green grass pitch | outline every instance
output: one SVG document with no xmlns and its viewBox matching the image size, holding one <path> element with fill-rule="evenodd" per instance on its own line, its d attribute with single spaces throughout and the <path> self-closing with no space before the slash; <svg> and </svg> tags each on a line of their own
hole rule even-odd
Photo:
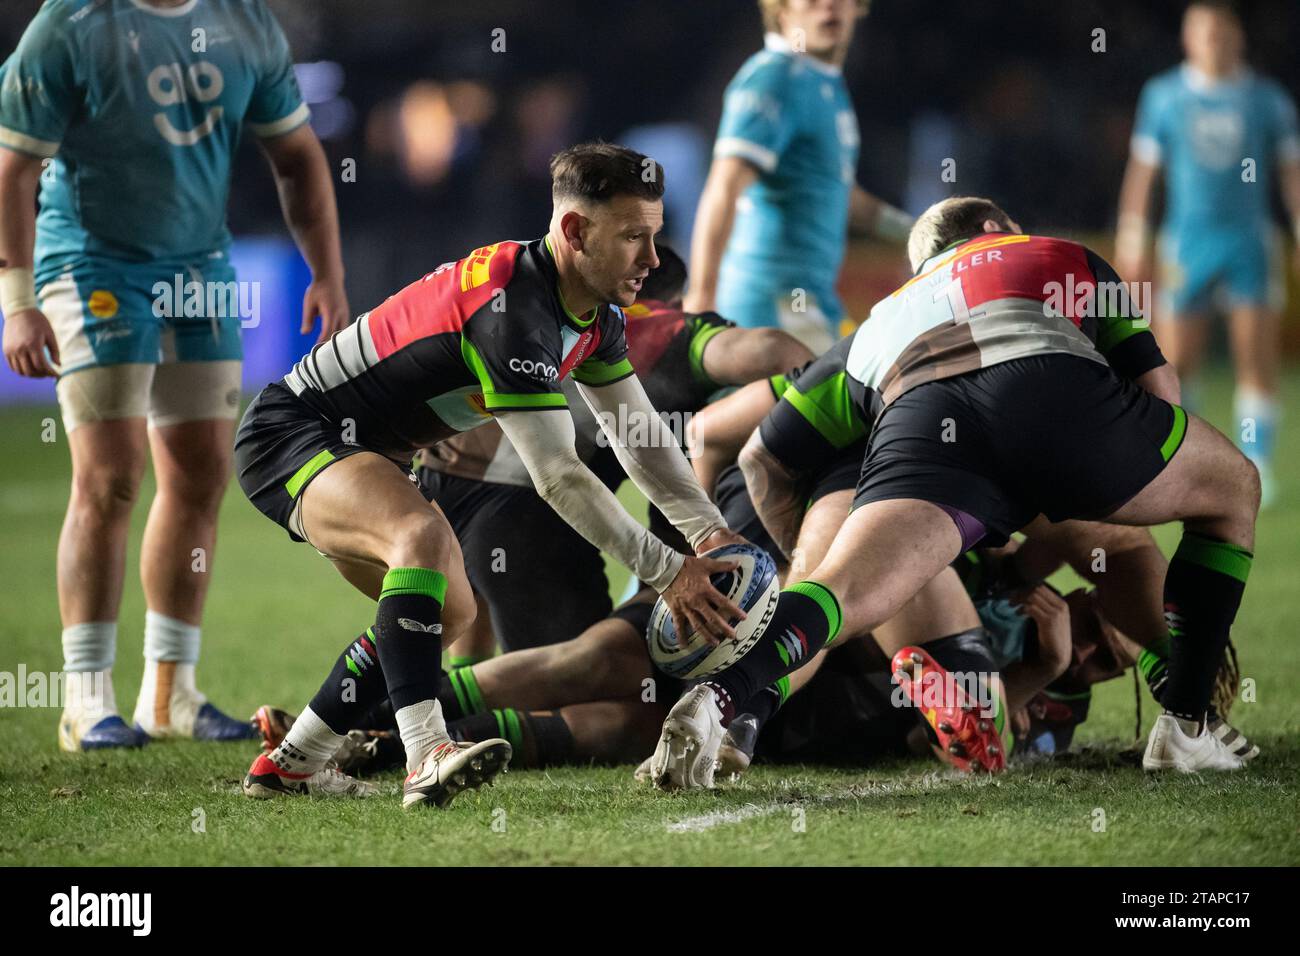
<svg viewBox="0 0 1300 956">
<path fill-rule="evenodd" d="M 509 772 L 494 789 L 461 797 L 445 812 L 404 813 L 396 796 L 399 774 L 385 779 L 395 795 L 375 801 L 246 801 L 237 786 L 255 751 L 253 744 L 156 743 L 139 752 L 70 756 L 57 751 L 57 709 L 0 708 L 0 865 L 783 864 L 855 864 L 1294 865 L 1300 862 L 1300 828 L 1296 792 L 1300 777 L 1300 641 L 1300 374 L 1288 379 L 1289 406 L 1278 466 L 1282 502 L 1261 519 L 1256 562 L 1235 634 L 1244 676 L 1255 681 L 1255 703 L 1238 702 L 1233 721 L 1260 743 L 1264 754 L 1247 770 L 1231 776 L 1147 779 L 1124 751 L 1133 742 L 1133 682 L 1126 677 L 1098 687 L 1091 718 L 1078 733 L 1082 754 L 993 778 L 960 778 L 922 761 L 845 770 L 804 767 L 755 767 L 740 784 L 710 793 L 662 795 L 634 784 L 630 767 Z M 344 640 L 364 627 L 374 612 L 310 548 L 289 542 L 232 487 L 224 503 L 199 683 L 218 705 L 241 717 L 267 701 L 297 709 L 309 698 Z M 55 671 L 62 665 L 54 578 L 55 544 L 66 499 L 69 467 L 60 425 L 56 442 L 42 443 L 42 420 L 55 415 L 50 407 L 31 407 L 0 412 L 5 461 L 0 481 L 0 671 Z M 120 705 L 129 717 L 141 671 L 142 596 L 131 569 L 123 604 L 115 681 Z M 1211 418 L 1222 427 L 1229 417 L 1228 381 L 1220 374 L 1209 393 Z M 136 568 L 144 508 L 137 515 L 127 568 Z M 1176 531 L 1160 529 L 1161 546 L 1172 548 Z M 1149 699 L 1144 702 L 1144 731 L 1155 714 Z M 626 578 L 621 570 L 610 575 L 616 594 Z"/>
</svg>

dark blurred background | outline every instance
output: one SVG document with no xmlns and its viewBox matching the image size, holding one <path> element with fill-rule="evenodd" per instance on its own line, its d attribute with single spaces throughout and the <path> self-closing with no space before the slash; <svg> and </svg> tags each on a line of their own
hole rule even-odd
<svg viewBox="0 0 1300 956">
<path fill-rule="evenodd" d="M 315 128 L 337 170 L 355 160 L 355 182 L 337 181 L 350 299 L 357 313 L 439 264 L 488 241 L 539 236 L 549 221 L 548 159 L 565 144 L 596 137 L 625 142 L 659 158 L 667 175 L 666 234 L 684 254 L 727 81 L 763 40 L 755 0 L 662 0 L 658 3 L 494 0 L 268 0 L 289 39 Z M 859 178 L 865 188 L 914 213 L 950 192 L 985 194 L 1000 201 L 1025 228 L 1105 241 L 1113 224 L 1137 94 L 1144 80 L 1180 61 L 1179 28 L 1184 0 L 1132 2 L 1093 0 L 877 0 L 859 26 L 845 70 L 863 134 Z M 294 286 L 306 280 L 293 264 L 270 175 L 252 142 L 245 142 L 234 179 L 229 213 L 241 268 Z M 1250 62 L 1300 96 L 1300 4 L 1295 0 L 1243 2 Z M 867 249 L 850 255 L 843 281 L 850 312 L 860 320 L 875 293 L 903 268 L 895 252 Z M 8 55 L 39 1 L 0 0 L 0 57 Z M 957 183 L 940 182 L 940 164 L 948 156 L 957 160 Z M 1105 29 L 1105 53 L 1092 52 L 1096 28 Z M 282 300 L 289 308 L 297 289 L 287 288 Z"/>
</svg>

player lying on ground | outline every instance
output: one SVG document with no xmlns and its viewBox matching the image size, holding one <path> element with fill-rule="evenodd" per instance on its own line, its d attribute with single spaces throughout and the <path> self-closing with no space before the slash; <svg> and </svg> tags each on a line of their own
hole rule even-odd
<svg viewBox="0 0 1300 956">
<path fill-rule="evenodd" d="M 852 337 L 840 342 L 808 367 L 766 383 L 753 383 L 700 411 L 692 434 L 699 447 L 692 463 L 705 490 L 716 493 L 732 528 L 774 552 L 785 549 L 767 534 L 772 529 L 784 540 L 797 531 L 802 512 L 791 496 L 792 485 L 802 493 L 821 471 L 856 480 L 869 423 L 853 402 L 845 370 Z M 1148 530 L 1094 522 L 1066 521 L 1054 524 L 1040 516 L 1026 527 L 1028 547 L 968 552 L 954 565 L 969 579 L 972 561 L 979 571 L 971 596 L 984 597 L 1036 585 L 1066 562 L 1094 585 L 1101 610 L 1140 645 L 1142 670 L 1158 702 L 1167 683 L 1168 633 L 1163 616 L 1163 585 L 1168 565 Z M 727 507 L 731 496 L 726 475 L 720 483 L 716 472 L 749 441 L 741 458 L 750 486 L 758 490 L 753 511 L 743 512 Z M 1207 719 L 1210 730 L 1240 756 L 1258 751 L 1212 707 Z"/>
<path fill-rule="evenodd" d="M 956 565 L 991 635 L 1000 631 L 995 621 L 1010 616 L 1008 600 L 1028 588 L 1041 587 L 1046 578 L 1066 564 L 1094 587 L 1064 595 L 1072 626 L 1074 647 L 1068 672 L 1051 683 L 1038 703 L 1040 711 L 1049 701 L 1058 721 L 1071 728 L 1087 714 L 1089 687 L 1137 664 L 1155 701 L 1161 702 L 1168 683 L 1169 632 L 1163 621 L 1162 588 L 1169 565 L 1148 529 L 1072 520 L 1052 524 L 1041 516 L 1024 529 L 1024 541 L 1010 541 L 1004 548 L 968 551 Z M 1230 640 L 1217 670 L 1206 726 L 1230 751 L 1248 762 L 1259 754 L 1259 748 L 1226 721 L 1239 685 L 1235 648 Z M 1057 728 L 1054 748 L 1063 749 L 1068 743 Z"/>
<path fill-rule="evenodd" d="M 456 435 L 422 453 L 418 475 L 422 488 L 445 514 L 463 549 L 467 576 L 481 607 L 468 644 L 464 638 L 450 649 L 452 666 L 490 657 L 499 643 L 506 651 L 565 641 L 608 616 L 612 608 L 602 554 L 558 516 L 537 492 L 522 460 L 495 423 Z M 720 388 L 748 383 L 801 365 L 812 358 L 810 351 L 778 329 L 740 329 L 715 314 L 692 315 L 680 311 L 681 292 L 686 279 L 685 263 L 669 248 L 657 246 L 659 265 L 645 278 L 635 304 L 625 309 L 628 356 L 653 406 L 672 423 L 676 442 L 689 433 L 692 418 Z M 627 476 L 594 416 L 580 399 L 570 378 L 561 383 L 574 420 L 577 455 L 607 488 L 615 492 Z M 663 541 L 689 553 L 689 548 L 655 508 L 650 527 Z M 634 420 L 625 423 L 631 440 L 644 424 Z"/>
<path fill-rule="evenodd" d="M 438 693 L 452 739 L 472 742 L 499 734 L 511 741 L 517 765 L 536 768 L 564 763 L 624 763 L 652 748 L 678 681 L 655 674 L 645 650 L 644 634 L 654 594 L 648 589 L 571 641 L 513 652 L 442 675 Z M 1079 590 L 1062 598 L 1047 586 L 1017 584 L 1014 590 L 995 589 L 974 602 L 982 625 L 940 639 L 921 629 L 885 637 L 901 646 L 923 644 L 936 659 L 950 660 L 982 642 L 978 651 L 1005 679 L 1007 711 L 1022 724 L 1016 752 L 1053 753 L 1067 749 L 1075 727 L 1087 717 L 1090 684 L 1116 676 L 1133 663 L 1140 648 L 1122 636 L 1102 615 L 1097 591 Z M 902 706 L 889 669 L 889 658 L 868 635 L 841 640 L 794 673 L 777 692 L 760 694 L 729 727 L 719 754 L 719 772 L 726 776 L 743 772 L 756 754 L 767 761 L 820 762 L 863 765 L 883 756 L 928 753 L 955 762 L 935 736 L 926 734 L 919 708 Z M 334 758 L 344 772 L 374 774 L 399 765 L 403 754 L 389 708 L 381 706 L 362 717 Z M 932 599 L 930 631 L 952 626 L 943 621 L 945 605 L 960 612 L 970 601 L 953 571 L 940 575 L 945 589 L 925 588 L 906 613 L 910 627 L 927 627 L 919 604 Z M 287 712 L 264 705 L 253 719 L 268 751 L 276 747 L 294 720 Z M 1090 540 L 1111 543 L 1134 529 L 1100 526 Z M 847 494 L 836 509 L 847 514 Z M 648 777 L 648 759 L 636 773 Z"/>
<path fill-rule="evenodd" d="M 269 386 L 249 405 L 236 439 L 239 483 L 255 506 L 298 540 L 305 540 L 330 559 L 347 581 L 378 602 L 375 623 L 345 649 L 313 700 L 272 755 L 258 757 L 243 782 L 248 796 L 311 792 L 368 795 L 374 788 L 323 769 L 356 716 L 388 696 L 405 746 L 407 767 L 403 804 L 446 803 L 463 787 L 475 787 L 501 770 L 511 755 L 508 742 L 496 737 L 461 750 L 449 738 L 436 694 L 441 648 L 471 626 L 477 612 L 456 538 L 440 508 L 424 500 L 408 471 L 416 451 L 494 418 L 517 450 L 541 496 L 571 525 L 662 593 L 681 629 L 734 637 L 728 621 L 745 616 L 709 584 L 709 575 L 735 564 L 679 554 L 636 522 L 579 459 L 560 381 L 572 372 L 593 412 L 646 420 L 646 441 L 625 444 L 615 428 L 609 436 L 627 473 L 698 553 L 741 539 L 727 531 L 718 509 L 703 495 L 682 453 L 646 396 L 629 361 L 620 308 L 631 305 L 656 260 L 654 237 L 662 225 L 663 169 L 638 152 L 599 142 L 567 148 L 552 160 L 554 210 L 548 235 L 528 243 L 500 242 L 443 266 L 400 291 L 305 356 L 282 381 Z"/>
<path fill-rule="evenodd" d="M 668 706 L 685 689 L 681 683 L 653 671 L 646 648 L 645 632 L 654 598 L 654 589 L 646 588 L 638 597 L 567 642 L 507 653 L 469 667 L 454 668 L 439 684 L 440 711 L 449 716 L 456 734 L 471 741 L 498 727 L 512 743 L 524 743 L 524 759 L 554 762 L 560 759 L 626 761 L 639 759 L 652 747 Z M 838 499 L 813 497 L 801 531 L 800 543 L 810 555 L 821 557 L 842 520 L 848 502 L 842 492 Z M 387 729 L 392 723 L 373 698 L 366 707 L 353 710 L 355 721 L 342 729 Z M 761 690 L 747 709 L 758 714 L 773 710 L 802 680 L 798 674 L 774 691 Z M 285 721 L 267 707 L 253 719 L 266 738 L 277 740 Z M 358 642 L 360 652 L 353 650 L 354 666 L 365 667 L 371 654 L 369 645 Z"/>
<path fill-rule="evenodd" d="M 1243 763 L 1204 727 L 1211 691 L 1250 568 L 1259 495 L 1258 472 L 1222 434 L 1177 407 L 1177 380 L 1110 267 L 1082 245 L 1023 233 L 1003 211 L 987 200 L 958 196 L 932 206 L 918 221 L 908 242 L 915 277 L 879 304 L 854 336 L 846 360 L 846 380 L 858 410 L 874 427 L 852 511 L 823 562 L 805 580 L 785 588 L 769 628 L 745 656 L 674 704 L 653 757 L 652 774 L 661 787 L 710 787 L 721 736 L 742 702 L 792 669 L 781 643 L 796 639 L 814 654 L 842 629 L 871 630 L 890 618 L 940 571 L 977 542 L 999 544 L 1041 512 L 1050 519 L 1093 518 L 1140 526 L 1183 520 L 1184 534 L 1164 582 L 1172 649 L 1164 709 L 1151 731 L 1143 765 L 1150 770 L 1234 769 Z M 1061 293 L 1065 288 L 1083 291 L 1070 302 Z"/>
<path fill-rule="evenodd" d="M 668 704 L 682 694 L 683 683 L 654 672 L 644 642 L 654 594 L 649 589 L 569 642 L 508 653 L 469 667 L 453 668 L 440 684 L 439 695 L 453 738 L 473 741 L 498 732 L 510 740 L 528 766 L 575 761 L 617 762 L 631 760 L 652 748 Z M 979 619 L 955 572 L 948 571 L 933 582 L 893 621 L 878 629 L 879 637 L 891 649 L 919 643 L 957 671 L 974 665 L 987 673 L 994 665 L 981 636 Z M 799 530 L 799 553 L 819 562 L 848 512 L 857 460 L 847 469 L 840 467 L 811 477 L 806 516 Z M 719 758 L 724 773 L 742 772 L 751 758 L 760 729 L 784 702 L 819 674 L 820 657 L 751 700 L 731 727 Z M 760 545 L 773 550 L 747 499 L 743 480 L 734 468 L 719 484 L 719 502 L 729 525 L 754 533 Z M 843 668 L 822 683 L 854 714 L 862 711 L 851 703 L 870 693 Z M 359 733 L 342 753 L 379 758 L 379 766 L 392 757 L 394 739 Z M 287 725 L 285 713 L 264 706 L 253 719 L 270 747 L 277 744 Z M 386 731 L 392 727 L 391 709 L 377 708 L 362 718 L 357 729 Z M 847 741 L 842 756 L 865 753 L 857 741 Z M 782 564 L 782 580 L 796 580 L 804 564 L 794 571 Z M 918 712 L 909 710 L 902 725 L 911 727 Z M 370 740 L 369 752 L 359 753 L 354 743 Z M 820 713 L 835 709 L 820 699 L 815 708 Z M 991 690 L 1000 695 L 1002 686 L 994 678 Z M 797 729 L 789 733 L 790 740 L 804 739 Z M 1047 682 L 1026 689 L 1027 696 Z M 870 740 L 884 736 L 873 730 Z M 796 728 L 804 718 L 790 721 Z"/>
<path fill-rule="evenodd" d="M 256 300 L 243 301 L 230 262 L 226 207 L 233 156 L 245 130 L 256 136 L 274 174 L 286 222 L 313 274 L 302 305 L 303 333 L 320 316 L 322 340 L 349 321 L 331 173 L 296 83 L 286 37 L 262 0 L 213 0 L 198 7 L 173 0 L 53 0 L 41 6 L 0 71 L 0 298 L 5 359 L 20 376 L 57 377 L 56 390 L 72 463 L 71 494 L 58 544 L 57 581 L 66 694 L 58 729 L 59 747 L 68 751 L 140 746 L 152 738 L 247 739 L 248 727 L 218 710 L 197 687 L 195 675 L 222 497 L 230 476 L 230 447 L 239 405 L 242 318 L 256 323 Z M 130 724 L 119 716 L 112 681 L 130 521 L 149 459 L 157 482 L 141 545 L 140 576 L 145 602 L 143 678 Z M 197 50 L 192 38 L 205 30 L 230 42 Z"/>
</svg>

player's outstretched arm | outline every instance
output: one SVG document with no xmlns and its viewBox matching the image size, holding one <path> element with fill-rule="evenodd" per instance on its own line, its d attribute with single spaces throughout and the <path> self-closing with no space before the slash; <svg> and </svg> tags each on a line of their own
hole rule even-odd
<svg viewBox="0 0 1300 956">
<path fill-rule="evenodd" d="M 603 552 L 609 553 L 665 597 L 680 633 L 688 634 L 698 630 L 716 640 L 735 636 L 728 619 L 744 619 L 744 613 L 711 585 L 708 575 L 735 568 L 735 563 L 682 555 L 667 546 L 629 515 L 611 491 L 585 466 L 574 449 L 575 428 L 567 408 L 501 413 L 496 416 L 502 430 L 522 459 L 539 494 L 571 527 Z M 717 518 L 700 536 L 701 541 L 726 527 L 716 509 L 704 499 Z M 690 475 L 683 458 L 681 467 Z"/>
<path fill-rule="evenodd" d="M 855 184 L 850 195 L 849 229 L 852 235 L 859 237 L 874 236 L 891 243 L 906 244 L 915 220 L 910 214 L 889 204 Z"/>
<path fill-rule="evenodd" d="M 636 375 L 631 375 L 604 386 L 578 385 L 578 389 L 604 431 L 617 458 L 630 479 L 663 514 L 697 552 L 701 543 L 714 532 L 727 527 L 717 508 L 707 497 L 682 453 L 678 438 L 659 416 Z M 627 437 L 618 433 L 619 422 L 625 422 L 632 426 Z M 626 439 L 636 436 L 635 443 Z"/>
<path fill-rule="evenodd" d="M 58 375 L 46 355 L 46 349 L 55 364 L 59 362 L 57 342 L 50 324 L 37 305 L 33 272 L 36 196 L 42 165 L 42 158 L 0 147 L 0 311 L 4 314 L 3 349 L 6 361 L 17 374 L 29 377 L 52 377 Z"/>
<path fill-rule="evenodd" d="M 318 315 L 322 323 L 318 341 L 323 341 L 348 324 L 350 315 L 345 289 L 334 189 L 327 159 L 317 137 L 308 125 L 304 124 L 285 134 L 262 140 L 261 144 L 273 171 L 285 222 L 312 271 L 313 278 L 304 297 L 301 332 L 309 332 Z"/>
<path fill-rule="evenodd" d="M 787 467 L 766 447 L 760 431 L 754 430 L 739 456 L 738 461 L 758 517 L 787 560 L 792 559 L 807 501 L 799 488 L 799 476 Z"/>
<path fill-rule="evenodd" d="M 720 473 L 736 461 L 747 440 L 776 403 L 773 382 L 766 380 L 753 382 L 728 396 L 706 406 L 693 416 L 687 432 L 692 467 L 702 488 L 712 499 Z"/>
<path fill-rule="evenodd" d="M 721 156 L 714 159 L 699 202 L 692 234 L 689 289 L 684 300 L 684 308 L 689 312 L 706 312 L 714 309 L 721 260 L 731 234 L 736 212 L 736 203 L 743 192 L 758 179 L 759 171 L 752 163 L 737 156 Z"/>
<path fill-rule="evenodd" d="M 1115 248 L 1117 271 L 1129 281 L 1149 281 L 1151 277 L 1151 259 L 1150 255 L 1151 233 L 1149 222 L 1151 202 L 1160 166 L 1133 155 L 1127 164 L 1121 188 Z"/>
</svg>

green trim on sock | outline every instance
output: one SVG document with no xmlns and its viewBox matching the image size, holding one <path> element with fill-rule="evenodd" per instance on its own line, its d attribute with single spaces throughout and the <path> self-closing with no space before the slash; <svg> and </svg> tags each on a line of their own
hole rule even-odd
<svg viewBox="0 0 1300 956">
<path fill-rule="evenodd" d="M 492 712 L 496 718 L 500 734 L 504 738 L 510 743 L 512 747 L 522 755 L 523 741 L 521 722 L 518 712 L 510 707 L 502 709 L 494 709 Z"/>
<path fill-rule="evenodd" d="M 839 603 L 834 594 L 826 586 L 811 580 L 804 580 L 784 589 L 785 591 L 802 594 L 816 602 L 825 615 L 828 622 L 828 634 L 826 646 L 830 645 L 837 635 L 842 625 L 842 615 Z"/>
<path fill-rule="evenodd" d="M 1045 689 L 1041 692 L 1050 699 L 1059 701 L 1078 700 L 1087 700 L 1091 698 L 1092 694 L 1091 689 L 1086 690 L 1078 693 L 1063 693 Z"/>
<path fill-rule="evenodd" d="M 377 644 L 378 638 L 374 631 L 373 626 L 367 628 L 365 634 L 372 642 Z"/>
<path fill-rule="evenodd" d="M 1157 680 L 1166 670 L 1167 662 L 1165 658 L 1143 647 L 1138 657 L 1137 664 L 1144 679 L 1150 684 Z"/>
<path fill-rule="evenodd" d="M 471 667 L 462 667 L 451 670 L 448 675 L 449 680 L 456 694 L 462 710 L 466 715 L 477 714 L 485 710 L 484 701 Z"/>
<path fill-rule="evenodd" d="M 448 661 L 448 667 L 452 669 L 467 668 L 491 659 L 493 655 L 481 656 L 469 654 L 470 655 L 457 655 L 449 656 Z"/>
<path fill-rule="evenodd" d="M 777 692 L 779 701 L 778 708 L 786 702 L 789 698 L 791 693 L 790 680 L 789 675 L 785 675 L 778 679 L 773 685 Z"/>
<path fill-rule="evenodd" d="M 1233 578 L 1245 585 L 1252 564 L 1253 554 L 1245 548 L 1191 533 L 1184 533 L 1172 560 L 1184 560 Z"/>
<path fill-rule="evenodd" d="M 384 575 L 380 600 L 388 596 L 400 594 L 420 594 L 434 598 L 440 606 L 444 605 L 448 582 L 445 575 L 435 569 L 418 568 L 392 568 Z"/>
<path fill-rule="evenodd" d="M 1177 405 L 1173 405 L 1174 421 L 1170 432 L 1160 450 L 1163 461 L 1168 462 L 1181 445 L 1185 437 L 1187 426 L 1187 416 L 1183 408 Z"/>
</svg>

